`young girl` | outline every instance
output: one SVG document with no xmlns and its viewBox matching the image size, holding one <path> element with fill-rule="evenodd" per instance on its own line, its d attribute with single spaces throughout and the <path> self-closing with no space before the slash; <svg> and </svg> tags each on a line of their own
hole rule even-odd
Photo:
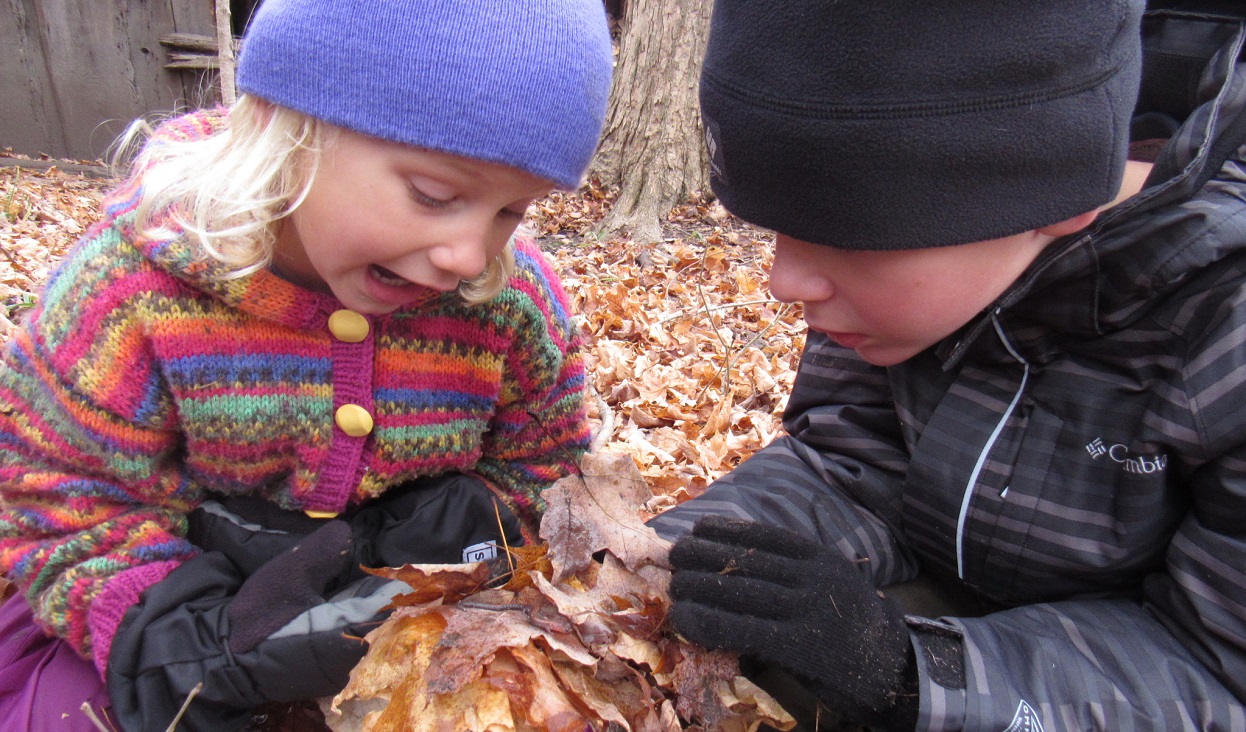
<svg viewBox="0 0 1246 732">
<path fill-rule="evenodd" d="M 395 591 L 357 568 L 420 561 L 453 562 L 490 557 L 496 544 L 532 536 L 542 508 L 540 489 L 572 470 L 589 437 L 581 399 L 583 368 L 561 285 L 533 243 L 514 235 L 530 202 L 555 187 L 575 188 L 596 147 L 608 93 L 612 49 L 600 0 L 383 2 L 266 0 L 247 31 L 237 76 L 243 95 L 231 109 L 194 112 L 157 128 L 95 226 L 49 281 L 39 307 L 9 346 L 0 386 L 0 570 L 22 590 L 0 609 L 0 716 L 10 728 L 93 729 L 79 705 L 85 700 L 124 729 L 164 729 L 200 682 L 179 729 L 238 728 L 253 705 L 334 694 L 365 649 L 358 639 Z"/>
</svg>

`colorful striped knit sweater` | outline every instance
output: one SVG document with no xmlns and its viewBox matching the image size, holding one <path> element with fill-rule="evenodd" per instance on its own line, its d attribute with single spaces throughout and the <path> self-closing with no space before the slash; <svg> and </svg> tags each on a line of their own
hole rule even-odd
<svg viewBox="0 0 1246 732">
<path fill-rule="evenodd" d="M 184 539 L 187 515 L 208 492 L 262 495 L 287 509 L 339 511 L 409 479 L 451 471 L 475 472 L 489 481 L 531 529 L 541 514 L 540 489 L 568 473 L 587 445 L 589 433 L 583 406 L 584 369 L 562 286 L 533 243 L 516 241 L 517 269 L 505 290 L 491 303 L 467 306 L 457 295 L 431 292 L 426 300 L 387 316 L 368 318 L 367 335 L 356 344 L 334 337 L 327 322 L 342 307 L 334 298 L 297 287 L 266 270 L 241 279 L 220 279 L 221 266 L 196 258 L 185 237 L 136 241 L 132 224 L 139 184 L 131 182 L 108 198 L 104 220 L 87 233 L 47 283 L 40 305 L 8 345 L 0 386 L 0 570 L 22 587 L 40 622 L 90 658 L 95 620 L 87 613 L 101 592 L 128 601 L 197 551 Z M 347 403 L 364 408 L 375 420 L 371 433 L 354 438 L 335 425 L 336 410 Z M 104 654 L 116 625 L 99 633 Z"/>
</svg>

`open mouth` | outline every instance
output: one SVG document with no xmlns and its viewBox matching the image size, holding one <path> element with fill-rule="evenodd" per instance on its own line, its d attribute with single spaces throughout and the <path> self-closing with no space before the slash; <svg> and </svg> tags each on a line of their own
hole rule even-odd
<svg viewBox="0 0 1246 732">
<path fill-rule="evenodd" d="M 382 284 L 393 287 L 403 287 L 416 284 L 383 267 L 374 264 L 369 267 L 370 273 L 376 281 Z"/>
</svg>

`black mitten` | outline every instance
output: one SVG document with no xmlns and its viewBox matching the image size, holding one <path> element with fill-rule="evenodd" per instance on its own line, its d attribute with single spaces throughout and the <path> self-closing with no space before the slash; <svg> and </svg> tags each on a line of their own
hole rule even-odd
<svg viewBox="0 0 1246 732">
<path fill-rule="evenodd" d="M 865 575 L 843 555 L 785 529 L 709 515 L 698 522 L 691 533 L 678 541 L 669 555 L 673 565 L 671 622 L 676 630 L 693 643 L 712 649 L 731 649 L 764 662 L 778 664 L 804 680 L 826 705 L 850 720 L 896 730 L 915 728 L 918 709 L 916 664 L 901 611 L 869 585 Z"/>
<path fill-rule="evenodd" d="M 246 653 L 308 608 L 324 602 L 324 593 L 329 582 L 339 576 L 352 560 L 353 543 L 349 526 L 343 521 L 329 521 L 290 549 L 271 560 L 246 579 L 225 611 L 230 625 L 229 648 L 235 653 Z"/>
<path fill-rule="evenodd" d="M 193 688 L 202 681 L 203 687 L 178 725 L 178 730 L 236 730 L 248 720 L 248 710 L 266 701 L 293 701 L 329 695 L 341 690 L 367 646 L 360 638 L 382 618 L 378 613 L 405 585 L 371 577 L 326 598 L 325 587 L 340 577 L 353 558 L 350 527 L 343 521 L 330 521 L 246 577 L 225 554 L 210 551 L 182 565 L 142 594 L 139 604 L 128 610 L 113 639 L 106 675 L 115 713 L 123 729 L 166 729 Z"/>
<path fill-rule="evenodd" d="M 454 473 L 411 481 L 395 487 L 347 516 L 354 535 L 356 564 L 368 567 L 394 567 L 412 563 L 445 564 L 487 560 L 502 554 L 505 546 L 521 546 L 524 542 L 518 518 L 478 477 Z"/>
</svg>

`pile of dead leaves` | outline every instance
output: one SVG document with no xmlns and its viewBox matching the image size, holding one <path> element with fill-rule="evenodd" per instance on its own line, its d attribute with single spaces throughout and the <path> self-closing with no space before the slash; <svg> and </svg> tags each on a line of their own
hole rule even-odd
<svg viewBox="0 0 1246 732">
<path fill-rule="evenodd" d="M 547 491 L 548 509 L 539 532 L 546 544 L 510 549 L 502 574 L 484 563 L 461 565 L 411 565 L 376 573 L 408 583 L 413 591 L 396 602 L 402 607 L 367 637 L 369 649 L 343 692 L 324 704 L 326 721 L 335 732 L 379 732 L 451 730 L 580 732 L 609 729 L 642 732 L 675 732 L 682 729 L 751 732 L 762 724 L 789 730 L 795 721 L 764 692 L 741 675 L 734 655 L 698 649 L 675 637 L 666 626 L 669 572 L 664 566 L 668 545 L 643 523 L 636 506 L 650 492 L 628 456 L 590 454 L 582 465 L 583 475 L 564 479 Z"/>
</svg>

